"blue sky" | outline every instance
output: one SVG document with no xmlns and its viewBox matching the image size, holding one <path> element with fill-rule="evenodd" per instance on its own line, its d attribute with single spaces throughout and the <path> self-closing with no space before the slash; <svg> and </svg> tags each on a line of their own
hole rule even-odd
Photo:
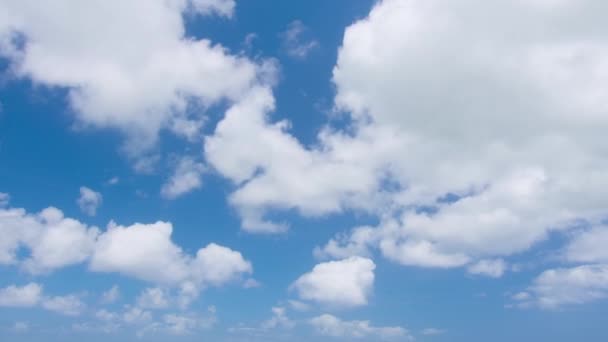
<svg viewBox="0 0 608 342">
<path fill-rule="evenodd" d="M 608 123 L 608 29 L 600 13 L 608 8 L 599 0 L 472 1 L 406 0 L 265 1 L 201 0 L 58 1 L 47 2 L 0 0 L 0 341 L 94 341 L 146 341 L 488 341 L 604 341 L 608 291 L 606 138 Z"/>
</svg>

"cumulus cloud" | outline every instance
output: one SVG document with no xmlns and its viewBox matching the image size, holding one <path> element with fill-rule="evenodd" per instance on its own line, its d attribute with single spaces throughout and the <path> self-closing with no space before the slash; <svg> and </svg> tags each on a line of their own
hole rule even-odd
<svg viewBox="0 0 608 342">
<path fill-rule="evenodd" d="M 24 209 L 12 208 L 0 208 L 0 233 L 4 237 L 0 241 L 0 264 L 16 264 L 26 271 L 33 274 L 47 273 L 66 266 L 87 262 L 90 270 L 96 272 L 114 272 L 139 279 L 181 289 L 179 302 L 185 305 L 194 300 L 202 288 L 210 286 L 221 286 L 253 272 L 252 265 L 238 252 L 226 247 L 211 243 L 197 251 L 196 255 L 188 255 L 170 239 L 173 229 L 172 223 L 160 221 L 150 224 L 137 223 L 130 226 L 123 226 L 111 222 L 104 232 L 95 227 L 90 227 L 76 220 L 64 217 L 59 209 L 50 207 L 36 214 L 29 214 Z M 102 295 L 102 300 L 108 304 L 118 298 L 118 287 L 114 287 Z M 29 253 L 19 257 L 17 251 L 22 247 L 27 249 Z M 58 305 L 67 303 L 67 297 L 66 301 L 57 301 Z"/>
<path fill-rule="evenodd" d="M 527 2 L 480 3 L 469 0 L 447 5 L 439 1 L 409 1 L 387 0 L 377 3 L 368 16 L 347 27 L 332 78 L 337 90 L 335 106 L 352 120 L 347 130 L 322 127 L 316 143 L 307 148 L 290 134 L 288 121 L 273 122 L 267 118 L 274 109 L 274 98 L 268 88 L 258 88 L 229 109 L 214 133 L 205 139 L 205 154 L 211 166 L 239 186 L 229 199 L 241 215 L 243 229 L 252 232 L 284 232 L 286 224 L 267 220 L 268 212 L 294 210 L 305 216 L 317 216 L 359 209 L 377 216 L 381 223 L 375 227 L 355 227 L 349 235 L 337 237 L 315 253 L 320 257 L 343 258 L 352 255 L 368 255 L 376 250 L 388 258 L 404 265 L 445 268 L 466 266 L 475 271 L 485 264 L 481 261 L 501 259 L 525 251 L 554 232 L 564 231 L 581 218 L 596 223 L 605 213 L 607 176 L 601 171 L 608 166 L 604 156 L 607 103 L 601 94 L 608 84 L 606 61 L 608 46 L 598 35 L 588 34 L 604 20 L 593 13 L 598 0 L 565 3 L 561 6 L 537 6 Z M 576 26 L 559 13 L 586 13 L 585 25 Z M 512 17 L 524 18 L 513 32 Z M 471 17 L 477 11 L 488 15 Z M 493 275 L 501 273 L 494 266 Z"/>
<path fill-rule="evenodd" d="M 50 207 L 36 214 L 29 214 L 24 209 L 12 208 L 0 209 L 0 228 L 3 238 L 0 242 L 0 264 L 14 264 L 20 262 L 22 267 L 30 273 L 45 273 L 63 267 L 83 262 L 90 256 L 94 247 L 96 238 L 99 232 L 97 228 L 88 226 L 76 220 L 64 217 L 62 212 L 58 209 Z M 18 260 L 16 253 L 19 247 L 26 247 L 30 253 L 24 260 Z"/>
<path fill-rule="evenodd" d="M 79 315 L 87 307 L 76 295 L 56 296 L 48 297 L 44 295 L 43 287 L 37 283 L 30 283 L 23 286 L 11 285 L 4 288 L 0 288 L 0 306 L 9 307 L 33 307 L 40 306 L 45 309 L 65 315 L 72 316 Z"/>
<path fill-rule="evenodd" d="M 547 309 L 554 309 L 562 306 L 569 305 L 582 304 L 603 299 L 608 298 L 608 265 L 583 265 L 578 267 L 552 269 L 545 271 L 537 277 L 527 291 L 516 294 L 513 298 L 516 302 L 514 305 L 523 308 L 535 306 Z"/>
<path fill-rule="evenodd" d="M 310 38 L 309 29 L 299 20 L 295 20 L 288 25 L 286 30 L 281 35 L 283 48 L 290 57 L 298 59 L 305 59 L 313 50 L 319 46 L 319 42 L 317 40 Z"/>
<path fill-rule="evenodd" d="M 565 253 L 565 258 L 569 261 L 573 262 L 596 263 L 608 263 L 608 241 L 608 227 L 604 226 L 596 226 L 589 230 L 576 235 L 566 248 Z"/>
<path fill-rule="evenodd" d="M 273 314 L 271 318 L 265 321 L 261 324 L 261 328 L 264 329 L 287 328 L 291 328 L 295 326 L 295 323 L 287 316 L 285 307 L 273 307 L 272 312 Z"/>
<path fill-rule="evenodd" d="M 3 16 L 0 21 L 0 53 L 11 61 L 11 69 L 16 77 L 29 79 L 38 84 L 67 88 L 69 102 L 79 125 L 118 129 L 127 136 L 125 151 L 131 156 L 142 156 L 157 142 L 159 130 L 166 129 L 187 137 L 201 127 L 196 124 L 201 121 L 206 109 L 222 100 L 235 101 L 255 83 L 264 68 L 246 58 L 230 55 L 226 49 L 207 40 L 186 37 L 183 15 L 201 15 L 216 14 L 228 17 L 232 15 L 235 5 L 234 0 L 123 1 L 118 5 L 104 1 L 96 1 L 86 4 L 66 0 L 51 4 L 41 4 L 35 1 L 3 2 L 0 8 Z M 17 35 L 24 38 L 25 44 L 19 45 L 11 38 Z M 106 22 L 113 22 L 111 29 L 107 27 Z M 69 12 L 79 16 L 65 15 Z"/>
<path fill-rule="evenodd" d="M 338 261 L 333 261 L 317 264 L 312 271 L 301 276 L 291 285 L 291 289 L 295 290 L 301 299 L 308 300 L 329 305 L 351 307 L 366 305 L 373 289 L 375 264 L 372 260 L 360 257 L 351 257 Z"/>
<path fill-rule="evenodd" d="M 310 320 L 310 323 L 319 334 L 327 336 L 345 338 L 368 338 L 384 340 L 395 340 L 408 341 L 414 339 L 406 329 L 401 327 L 373 327 L 369 321 L 345 321 L 329 314 L 323 314 Z"/>
<path fill-rule="evenodd" d="M 471 265 L 466 270 L 471 274 L 483 275 L 494 278 L 498 278 L 503 275 L 507 267 L 506 263 L 501 259 L 497 259 L 493 260 L 481 260 Z"/>
<path fill-rule="evenodd" d="M 95 216 L 98 208 L 102 203 L 103 197 L 100 193 L 93 190 L 87 187 L 80 187 L 80 196 L 77 201 L 77 205 L 78 204 L 82 212 L 90 216 Z"/>
<path fill-rule="evenodd" d="M 58 296 L 47 298 L 42 302 L 42 307 L 48 310 L 69 316 L 76 316 L 81 314 L 85 310 L 86 306 L 76 295 L 69 295 L 65 296 Z"/>
<path fill-rule="evenodd" d="M 602 19 L 594 13 L 600 1 L 561 2 L 560 6 L 538 6 L 530 2 L 480 3 L 466 0 L 448 4 L 438 1 L 411 1 L 385 0 L 377 4 L 366 18 L 358 21 L 346 29 L 332 78 L 337 88 L 336 108 L 346 112 L 360 130 L 375 127 L 391 128 L 395 135 L 388 135 L 400 147 L 386 152 L 387 172 L 396 189 L 387 203 L 381 201 L 378 227 L 354 227 L 350 236 L 339 235 L 315 253 L 321 257 L 340 258 L 350 255 L 367 255 L 375 248 L 390 259 L 405 265 L 433 267 L 458 267 L 467 265 L 469 270 L 489 270 L 487 261 L 525 251 L 554 232 L 569 229 L 580 218 L 596 224 L 606 212 L 601 204 L 605 202 L 608 179 L 601 171 L 608 166 L 602 152 L 606 145 L 602 132 L 607 126 L 608 104 L 601 95 L 608 87 L 606 30 L 592 35 Z M 575 13 L 585 18 L 585 25 L 576 25 L 559 13 Z M 513 32 L 512 17 L 524 18 Z M 376 135 L 375 141 L 387 141 L 386 136 Z M 361 154 L 361 163 L 369 163 L 366 154 Z M 490 274 L 499 275 L 498 266 Z M 473 18 L 468 14 L 484 12 Z"/>
<path fill-rule="evenodd" d="M 173 229 L 171 223 L 160 221 L 152 224 L 141 224 L 137 223 L 131 226 L 122 226 L 112 223 L 108 227 L 107 231 L 99 236 L 90 263 L 90 269 L 99 272 L 115 272 L 145 280 L 168 285 L 177 285 L 191 281 L 200 286 L 220 286 L 243 275 L 252 272 L 252 265 L 244 259 L 240 253 L 219 245 L 211 244 L 199 250 L 195 257 L 188 255 L 170 240 Z M 157 272 L 160 268 L 164 272 Z"/>
<path fill-rule="evenodd" d="M 202 173 L 204 172 L 205 168 L 203 164 L 194 160 L 194 159 L 187 157 L 183 157 L 178 161 L 173 174 L 167 182 L 162 186 L 161 193 L 162 196 L 169 199 L 174 199 L 182 195 L 199 188 L 202 186 Z"/>
<path fill-rule="evenodd" d="M 40 301 L 42 297 L 42 286 L 36 283 L 30 283 L 22 287 L 19 287 L 15 285 L 11 285 L 7 287 L 0 289 L 0 306 L 9 307 L 32 307 L 37 305 Z"/>
<path fill-rule="evenodd" d="M 143 290 L 137 298 L 137 306 L 141 308 L 148 309 L 163 309 L 169 307 L 169 300 L 166 291 L 160 288 L 157 287 L 153 288 L 147 288 Z"/>
</svg>

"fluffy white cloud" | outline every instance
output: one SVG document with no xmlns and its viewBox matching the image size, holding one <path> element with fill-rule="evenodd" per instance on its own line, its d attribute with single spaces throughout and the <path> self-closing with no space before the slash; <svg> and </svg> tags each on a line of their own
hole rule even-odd
<svg viewBox="0 0 608 342">
<path fill-rule="evenodd" d="M 537 306 L 548 309 L 553 309 L 565 305 L 581 304 L 598 300 L 608 298 L 608 265 L 584 265 L 575 267 L 554 269 L 545 271 L 536 278 L 533 283 L 527 291 L 516 294 L 513 299 L 517 301 L 516 306 L 523 307 Z"/>
<path fill-rule="evenodd" d="M 23 268 L 30 273 L 42 273 L 51 271 L 55 269 L 86 261 L 93 249 L 98 232 L 97 228 L 88 226 L 76 220 L 64 217 L 61 211 L 51 206 L 36 214 L 28 214 L 25 210 L 13 208 L 0 209 L 0 232 L 4 238 L 0 242 L 0 263 L 7 264 L 13 264 L 20 262 Z M 17 260 L 16 251 L 21 246 L 26 247 L 30 252 L 28 257 L 24 260 Z"/>
<path fill-rule="evenodd" d="M 37 283 L 30 283 L 21 287 L 13 285 L 0 289 L 0 306 L 9 307 L 33 307 L 40 306 L 47 310 L 71 316 L 79 315 L 87 306 L 75 295 L 71 295 L 48 297 L 43 294 L 43 287 Z"/>
<path fill-rule="evenodd" d="M 375 5 L 369 16 L 347 27 L 332 78 L 337 90 L 335 105 L 353 120 L 346 130 L 324 127 L 312 147 L 304 147 L 290 134 L 288 121 L 271 122 L 268 117 L 275 104 L 269 88 L 258 88 L 229 109 L 212 136 L 205 138 L 205 152 L 210 165 L 239 186 L 229 199 L 242 216 L 243 229 L 252 232 L 283 232 L 287 225 L 264 219 L 271 210 L 294 210 L 306 216 L 317 216 L 351 209 L 367 211 L 379 217 L 379 226 L 354 228 L 351 237 L 338 236 L 316 252 L 318 256 L 341 258 L 351 255 L 369 255 L 374 249 L 400 264 L 434 267 L 469 267 L 474 271 L 485 264 L 479 261 L 503 258 L 526 250 L 555 231 L 563 231 L 580 218 L 596 223 L 606 212 L 602 204 L 608 200 L 605 152 L 608 104 L 602 95 L 608 88 L 608 45 L 605 38 L 608 30 L 595 31 L 604 20 L 597 13 L 598 0 L 565 2 L 559 6 L 540 6 L 525 1 L 480 3 L 472 0 L 453 2 L 384 0 Z M 563 13 L 577 13 L 585 21 L 564 20 Z M 515 29 L 510 18 L 522 18 Z M 499 275 L 498 266 L 489 273 Z"/>
<path fill-rule="evenodd" d="M 103 198 L 101 193 L 95 191 L 87 187 L 80 187 L 80 196 L 77 201 L 77 203 L 80 207 L 81 211 L 90 216 L 95 216 L 98 208 L 102 204 Z"/>
<path fill-rule="evenodd" d="M 64 315 L 71 316 L 76 316 L 80 314 L 85 310 L 86 306 L 76 295 L 68 295 L 66 296 L 57 296 L 43 299 L 45 300 L 42 303 L 42 307 L 48 310 L 56 312 Z"/>
<path fill-rule="evenodd" d="M 574 238 L 566 248 L 565 256 L 568 261 L 590 263 L 608 263 L 608 227 L 604 226 L 598 226 L 577 235 Z"/>
<path fill-rule="evenodd" d="M 296 324 L 287 316 L 285 307 L 273 307 L 272 310 L 273 316 L 269 319 L 265 321 L 261 324 L 261 328 L 264 329 L 287 328 L 291 328 Z"/>
<path fill-rule="evenodd" d="M 310 323 L 319 334 L 327 336 L 347 338 L 368 338 L 386 340 L 414 340 L 407 330 L 401 327 L 376 327 L 371 325 L 369 321 L 345 321 L 329 314 L 324 314 L 310 319 Z"/>
<path fill-rule="evenodd" d="M 230 197 L 230 201 L 241 213 L 243 229 L 251 232 L 272 233 L 283 232 L 288 228 L 285 224 L 264 220 L 265 213 L 271 209 L 294 209 L 307 216 L 317 216 L 341 211 L 347 207 L 368 208 L 378 204 L 386 195 L 377 189 L 383 175 L 382 167 L 388 152 L 399 146 L 391 138 L 391 132 L 373 127 L 363 130 L 356 139 L 346 134 L 325 130 L 321 132 L 319 145 L 308 150 L 287 132 L 289 125 L 288 121 L 269 122 L 268 115 L 274 108 L 274 100 L 270 88 L 258 87 L 242 100 L 227 111 L 225 117 L 217 126 L 214 134 L 205 139 L 205 154 L 209 164 L 240 187 Z M 387 138 L 382 140 L 374 139 L 377 134 Z M 365 160 L 360 159 L 362 155 L 372 157 Z"/>
<path fill-rule="evenodd" d="M 360 257 L 351 257 L 338 261 L 333 261 L 317 264 L 312 271 L 303 275 L 296 280 L 291 286 L 298 294 L 300 298 L 334 306 L 343 306 L 350 307 L 366 305 L 373 288 L 375 263 L 372 260 Z"/>
<path fill-rule="evenodd" d="M 472 274 L 483 275 L 488 276 L 494 278 L 498 278 L 502 276 L 507 268 L 507 264 L 501 259 L 495 259 L 487 260 L 483 259 L 471 265 L 467 269 L 467 271 Z"/>
<path fill-rule="evenodd" d="M 156 287 L 157 288 L 148 288 L 143 290 L 137 298 L 137 306 L 141 308 L 148 309 L 163 309 L 169 307 L 169 299 L 166 291 L 160 288 Z"/>
<path fill-rule="evenodd" d="M 22 287 L 20 287 L 13 285 L 0 289 L 0 306 L 11 307 L 32 307 L 38 305 L 38 304 L 42 298 L 43 287 L 35 283 L 30 283 Z"/>
<path fill-rule="evenodd" d="M 105 232 L 99 236 L 90 263 L 91 270 L 101 272 L 116 272 L 146 280 L 169 283 L 175 283 L 187 277 L 188 270 L 187 263 L 187 257 L 183 254 L 182 250 L 171 241 L 171 236 L 173 228 L 170 223 L 160 221 L 152 224 L 136 224 L 126 227 L 111 223 Z"/>
<path fill-rule="evenodd" d="M 114 272 L 152 282 L 180 288 L 179 301 L 183 307 L 196 298 L 202 289 L 209 286 L 220 286 L 232 281 L 239 280 L 242 276 L 253 272 L 252 265 L 237 251 L 212 243 L 198 250 L 195 256 L 187 254 L 171 240 L 173 228 L 171 223 L 161 221 L 151 224 L 143 224 L 137 223 L 130 226 L 121 226 L 111 222 L 105 231 L 101 232 L 98 228 L 89 226 L 70 218 L 65 218 L 60 210 L 50 207 L 36 214 L 28 214 L 24 209 L 0 208 L 0 233 L 3 237 L 0 241 L 0 264 L 18 264 L 27 272 L 35 274 L 50 272 L 59 268 L 88 261 L 90 270 L 97 272 Z M 114 301 L 118 295 L 118 288 L 114 287 L 102 296 L 102 300 L 108 303 Z M 26 247 L 29 252 L 26 257 L 18 258 L 16 253 L 20 247 Z"/>
<path fill-rule="evenodd" d="M 235 5 L 234 0 L 160 0 L 146 1 L 136 0 L 122 1 L 118 4 L 97 0 L 84 4 L 78 1 L 64 0 L 49 5 L 27 0 L 2 2 L 0 6 L 0 53 L 10 59 L 15 76 L 29 79 L 38 84 L 68 88 L 69 102 L 80 124 L 87 126 L 118 128 L 127 135 L 126 151 L 135 156 L 148 149 L 156 142 L 160 128 L 169 129 L 180 135 L 190 136 L 201 120 L 205 109 L 223 100 L 235 101 L 255 82 L 264 68 L 243 57 L 230 55 L 222 46 L 212 44 L 209 40 L 186 37 L 183 15 L 212 14 L 231 16 Z M 13 39 L 18 34 L 26 40 L 22 47 Z M 75 17 L 67 13 L 79 13 Z"/>
<path fill-rule="evenodd" d="M 197 189 L 202 186 L 202 173 L 204 172 L 205 168 L 203 164 L 194 160 L 193 158 L 185 157 L 178 161 L 173 174 L 167 182 L 163 186 L 161 190 L 162 196 L 169 199 L 173 199 L 189 192 Z"/>
<path fill-rule="evenodd" d="M 153 224 L 136 224 L 127 227 L 114 224 L 109 225 L 107 231 L 100 235 L 90 262 L 91 270 L 101 272 L 117 272 L 145 280 L 170 285 L 178 285 L 185 282 L 192 281 L 199 285 L 206 286 L 218 286 L 235 279 L 241 275 L 253 272 L 251 264 L 243 258 L 241 254 L 228 248 L 213 244 L 200 249 L 195 257 L 185 254 L 182 249 L 171 241 L 171 236 L 173 228 L 170 223 L 160 221 Z M 157 272 L 160 268 L 164 272 Z"/>
<path fill-rule="evenodd" d="M 561 2 L 560 6 L 538 6 L 530 2 L 479 2 L 468 0 L 454 2 L 385 0 L 377 4 L 368 16 L 347 28 L 333 76 L 337 88 L 336 107 L 349 113 L 359 128 L 370 126 L 393 128 L 399 145 L 398 154 L 388 154 L 390 179 L 398 185 L 380 216 L 382 221 L 378 227 L 354 228 L 351 237 L 338 236 L 316 252 L 319 256 L 340 257 L 370 253 L 370 248 L 378 248 L 386 257 L 406 265 L 449 267 L 470 265 L 470 269 L 479 269 L 479 260 L 509 255 L 526 250 L 552 232 L 569 228 L 572 222 L 580 218 L 596 223 L 605 213 L 602 203 L 606 202 L 608 178 L 603 170 L 608 167 L 602 151 L 607 147 L 603 132 L 608 126 L 608 103 L 602 94 L 608 89 L 607 30 L 594 31 L 601 21 L 594 8 L 603 6 L 599 0 Z M 564 12 L 585 20 L 565 20 Z M 515 29 L 510 18 L 522 18 Z M 485 13 L 481 17 L 470 13 Z"/>
</svg>

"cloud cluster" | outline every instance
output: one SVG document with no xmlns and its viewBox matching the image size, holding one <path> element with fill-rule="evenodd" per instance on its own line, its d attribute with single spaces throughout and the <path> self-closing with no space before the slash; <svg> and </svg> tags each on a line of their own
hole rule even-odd
<svg viewBox="0 0 608 342">
<path fill-rule="evenodd" d="M 43 294 L 43 287 L 37 283 L 30 283 L 23 286 L 10 285 L 4 288 L 0 288 L 0 307 L 31 307 L 40 306 L 45 309 L 65 315 L 70 316 L 76 316 L 80 314 L 85 310 L 86 306 L 77 295 L 55 296 L 50 297 Z"/>
<path fill-rule="evenodd" d="M 255 83 L 266 68 L 243 57 L 232 55 L 224 48 L 209 41 L 186 36 L 183 15 L 218 15 L 228 17 L 232 15 L 235 4 L 233 0 L 163 0 L 145 1 L 135 0 L 123 1 L 118 5 L 104 1 L 95 1 L 85 4 L 68 0 L 45 4 L 29 1 L 3 2 L 0 6 L 0 54 L 9 59 L 14 76 L 29 79 L 37 84 L 67 89 L 70 106 L 80 125 L 119 129 L 127 138 L 125 149 L 130 156 L 139 158 L 156 143 L 160 129 L 169 130 L 179 136 L 190 138 L 198 134 L 205 110 L 223 100 L 235 101 Z"/>
<path fill-rule="evenodd" d="M 319 334 L 327 336 L 354 339 L 367 338 L 383 340 L 413 341 L 414 339 L 407 330 L 401 327 L 373 327 L 369 321 L 345 321 L 329 314 L 323 314 L 311 319 L 310 323 Z"/>
<path fill-rule="evenodd" d="M 188 255 L 171 240 L 173 228 L 171 223 L 161 221 L 150 224 L 136 223 L 130 226 L 120 226 L 112 221 L 104 232 L 95 227 L 90 227 L 76 220 L 64 217 L 60 210 L 52 207 L 35 214 L 29 214 L 23 209 L 8 208 L 0 209 L 0 234 L 4 237 L 0 242 L 0 264 L 16 264 L 29 273 L 36 274 L 50 272 L 56 269 L 79 263 L 88 262 L 90 271 L 99 272 L 114 272 L 139 279 L 172 287 L 179 287 L 186 297 L 195 297 L 202 288 L 209 286 L 220 286 L 234 280 L 238 280 L 242 275 L 252 273 L 252 266 L 239 252 L 212 243 L 198 250 L 195 256 Z M 30 251 L 27 257 L 18 258 L 17 251 L 23 247 Z M 117 294 L 109 293 L 108 297 L 116 298 Z"/>
</svg>

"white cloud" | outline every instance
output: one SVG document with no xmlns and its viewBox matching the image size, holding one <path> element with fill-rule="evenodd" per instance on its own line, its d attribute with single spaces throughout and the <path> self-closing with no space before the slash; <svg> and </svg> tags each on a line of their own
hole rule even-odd
<svg viewBox="0 0 608 342">
<path fill-rule="evenodd" d="M 110 289 L 102 293 L 101 298 L 102 303 L 110 304 L 115 302 L 119 299 L 120 295 L 120 290 L 118 286 L 117 285 L 113 285 Z"/>
<path fill-rule="evenodd" d="M 30 78 L 34 83 L 67 88 L 69 92 L 68 100 L 80 125 L 88 126 L 117 128 L 127 136 L 126 151 L 132 156 L 141 155 L 156 143 L 159 130 L 175 128 L 177 122 L 195 122 L 200 120 L 205 109 L 223 100 L 234 101 L 253 84 L 257 82 L 261 67 L 246 58 L 232 55 L 222 46 L 212 44 L 209 40 L 186 37 L 183 15 L 202 14 L 232 15 L 236 3 L 232 0 L 123 1 L 118 5 L 104 1 L 96 1 L 85 4 L 65 0 L 52 4 L 41 4 L 35 1 L 4 2 L 0 7 L 0 12 L 4 13 L 0 30 L 0 52 L 10 59 L 16 77 Z M 19 33 L 27 40 L 24 49 L 13 43 L 9 36 Z M 112 22 L 112 28 L 105 27 L 106 22 Z M 65 13 L 79 13 L 77 17 Z M 174 129 L 179 135 L 184 130 Z M 188 110 L 193 107 L 200 110 Z"/>
<path fill-rule="evenodd" d="M 287 328 L 288 329 L 294 327 L 295 323 L 287 316 L 285 307 L 273 307 L 272 310 L 273 316 L 269 319 L 265 321 L 261 324 L 261 328 L 264 329 Z"/>
<path fill-rule="evenodd" d="M 217 171 L 240 186 L 230 197 L 230 201 L 238 210 L 242 218 L 242 229 L 255 233 L 280 233 L 288 229 L 284 223 L 267 221 L 264 216 L 271 209 L 294 209 L 306 216 L 318 216 L 338 212 L 348 207 L 369 208 L 377 204 L 384 195 L 376 192 L 382 173 L 381 162 L 387 151 L 397 147 L 390 138 L 390 132 L 373 128 L 362 133 L 358 140 L 347 135 L 323 130 L 320 136 L 321 144 L 309 150 L 304 148 L 295 138 L 288 134 L 289 122 L 268 123 L 268 113 L 274 109 L 274 99 L 269 88 L 255 88 L 247 97 L 227 111 L 225 117 L 217 126 L 215 133 L 205 139 L 205 154 L 208 161 Z M 389 138 L 378 142 L 374 139 L 375 134 Z M 364 161 L 360 159 L 361 155 L 373 157 Z"/>
<path fill-rule="evenodd" d="M 300 311 L 307 311 L 310 309 L 310 305 L 306 303 L 300 301 L 294 300 L 288 300 L 289 305 L 293 310 Z"/>
<path fill-rule="evenodd" d="M 282 40 L 283 48 L 290 57 L 298 59 L 305 59 L 310 53 L 313 50 L 319 46 L 319 42 L 317 40 L 310 38 L 309 30 L 300 20 L 295 20 L 289 24 L 286 30 L 281 34 Z"/>
<path fill-rule="evenodd" d="M 243 283 L 243 287 L 246 288 L 257 288 L 262 286 L 262 284 L 260 282 L 255 279 L 251 278 L 249 278 Z"/>
<path fill-rule="evenodd" d="M 141 308 L 148 309 L 163 309 L 168 307 L 170 303 L 169 302 L 168 294 L 162 289 L 157 287 L 155 288 L 147 288 L 143 290 L 137 298 L 137 306 Z"/>
<path fill-rule="evenodd" d="M 117 272 L 125 275 L 160 284 L 180 287 L 179 306 L 187 306 L 198 294 L 202 288 L 209 286 L 220 286 L 232 281 L 239 280 L 243 275 L 253 273 L 251 263 L 243 258 L 241 254 L 228 248 L 212 243 L 200 249 L 195 256 L 188 255 L 178 246 L 171 241 L 172 227 L 171 223 L 160 221 L 152 224 L 136 224 L 126 227 L 111 223 L 106 231 L 99 236 L 89 266 L 92 271 L 101 272 Z M 158 273 L 159 268 L 164 271 Z"/>
<path fill-rule="evenodd" d="M 548 309 L 554 309 L 566 305 L 582 304 L 603 299 L 608 298 L 608 265 L 585 265 L 576 267 L 552 269 L 545 271 L 537 277 L 527 291 L 519 293 L 512 298 L 517 301 L 516 306 L 523 307 L 537 306 Z"/>
<path fill-rule="evenodd" d="M 152 314 L 148 311 L 138 307 L 131 307 L 126 309 L 122 316 L 123 321 L 128 324 L 136 325 L 141 324 L 148 322 L 152 320 Z"/>
<path fill-rule="evenodd" d="M 475 262 L 507 256 L 526 250 L 553 232 L 570 228 L 572 221 L 582 218 L 595 223 L 606 213 L 601 204 L 608 198 L 606 174 L 599 171 L 608 167 L 602 152 L 607 146 L 603 134 L 608 125 L 608 103 L 601 95 L 608 87 L 608 43 L 598 35 L 590 34 L 602 20 L 593 9 L 599 1 L 562 2 L 559 6 L 536 6 L 529 2 L 480 3 L 468 0 L 446 5 L 440 1 L 411 1 L 385 0 L 377 4 L 368 16 L 347 28 L 332 78 L 337 88 L 336 107 L 347 112 L 361 130 L 369 126 L 392 128 L 401 147 L 388 154 L 390 180 L 399 185 L 380 214 L 381 224 L 375 228 L 362 227 L 353 230 L 351 238 L 337 237 L 317 251 L 318 255 L 340 258 L 348 255 L 369 253 L 370 248 L 378 248 L 386 257 L 406 265 L 441 267 L 475 266 Z M 562 12 L 583 14 L 585 25 L 578 25 L 578 20 L 564 22 Z M 514 32 L 511 18 L 521 18 Z M 486 13 L 472 18 L 469 13 Z M 444 200 L 449 193 L 455 200 Z M 433 210 L 419 210 L 422 206 Z"/>
<path fill-rule="evenodd" d="M 32 307 L 38 305 L 42 297 L 42 286 L 36 283 L 30 283 L 21 287 L 13 285 L 0 289 L 0 306 L 9 307 Z"/>
<path fill-rule="evenodd" d="M 82 212 L 90 216 L 95 216 L 98 208 L 102 204 L 103 198 L 101 193 L 95 191 L 87 187 L 80 187 L 80 196 L 77 201 L 78 204 Z"/>
<path fill-rule="evenodd" d="M 608 263 L 608 242 L 608 227 L 604 226 L 598 226 L 576 235 L 566 248 L 565 252 L 565 256 L 568 261 L 590 263 Z"/>
<path fill-rule="evenodd" d="M 472 274 L 483 275 L 494 278 L 501 278 L 507 268 L 507 264 L 501 259 L 494 259 L 492 260 L 481 260 L 471 265 L 467 269 L 467 271 Z"/>
<path fill-rule="evenodd" d="M 319 334 L 332 337 L 351 338 L 368 338 L 386 340 L 413 340 L 413 338 L 407 330 L 401 327 L 376 327 L 371 325 L 369 321 L 344 321 L 332 315 L 324 314 L 310 320 L 310 323 Z"/>
<path fill-rule="evenodd" d="M 371 260 L 366 258 L 356 257 L 352 257 L 338 261 L 333 261 L 317 264 L 312 271 L 301 276 L 291 285 L 291 289 L 296 290 L 300 298 L 334 306 L 343 306 L 350 307 L 366 305 L 373 288 L 375 263 Z"/>
<path fill-rule="evenodd" d="M 48 310 L 56 312 L 65 315 L 72 316 L 76 316 L 81 314 L 85 310 L 86 306 L 76 295 L 69 295 L 65 296 L 57 296 L 44 299 L 42 303 L 42 307 Z"/>
<path fill-rule="evenodd" d="M 4 288 L 0 288 L 0 307 L 35 307 L 39 305 L 45 309 L 66 315 L 72 316 L 79 315 L 87 307 L 76 295 L 72 295 L 48 297 L 43 294 L 43 288 L 40 284 L 32 282 L 21 287 L 15 285 L 11 285 Z"/>
<path fill-rule="evenodd" d="M 88 227 L 84 224 L 76 220 L 64 217 L 61 211 L 51 206 L 36 214 L 28 214 L 25 210 L 13 208 L 0 209 L 0 232 L 4 238 L 0 242 L 0 263 L 7 264 L 14 264 L 20 262 L 23 268 L 30 273 L 44 273 L 59 268 L 85 261 L 91 253 L 99 230 L 94 227 Z M 24 260 L 18 260 L 16 252 L 19 247 L 26 247 L 30 252 L 28 257 Z"/>
<path fill-rule="evenodd" d="M 202 175 L 205 170 L 205 168 L 203 164 L 194 160 L 194 159 L 188 157 L 184 157 L 178 161 L 173 174 L 167 182 L 162 186 L 161 193 L 163 197 L 170 199 L 174 199 L 182 195 L 199 188 L 202 186 Z"/>
</svg>

